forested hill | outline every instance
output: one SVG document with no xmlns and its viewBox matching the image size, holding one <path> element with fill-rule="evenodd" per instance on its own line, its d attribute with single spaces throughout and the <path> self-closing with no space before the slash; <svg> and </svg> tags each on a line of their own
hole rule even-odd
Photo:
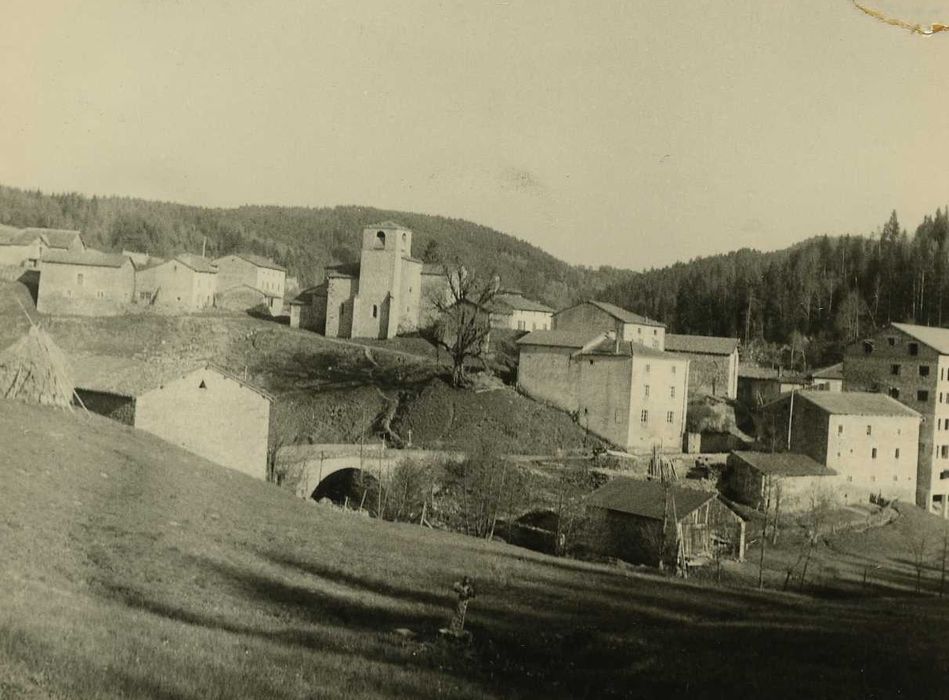
<svg viewBox="0 0 949 700">
<path fill-rule="evenodd" d="M 205 236 L 209 257 L 242 250 L 269 256 L 283 264 L 305 284 L 322 281 L 325 265 L 358 260 L 362 227 L 385 220 L 395 220 L 414 231 L 413 254 L 428 261 L 459 260 L 473 269 L 498 272 L 506 286 L 519 288 L 525 293 L 555 306 L 566 305 L 583 296 L 591 296 L 611 280 L 629 273 L 603 268 L 596 271 L 567 264 L 531 244 L 495 230 L 463 220 L 356 206 L 321 208 L 265 206 L 243 206 L 229 209 L 209 208 L 120 197 L 87 197 L 76 194 L 49 194 L 0 186 L 0 223 L 21 226 L 63 227 L 81 230 L 88 245 L 105 250 L 131 249 L 162 256 L 181 251 L 200 253 Z"/>
<path fill-rule="evenodd" d="M 0 186 L 0 224 L 79 228 L 90 245 L 108 250 L 133 249 L 163 256 L 178 251 L 199 252 L 206 236 L 208 256 L 243 250 L 270 256 L 287 266 L 304 284 L 321 281 L 325 265 L 357 260 L 361 227 L 386 219 L 396 220 L 414 230 L 413 254 L 429 261 L 457 259 L 474 269 L 498 272 L 505 284 L 558 308 L 584 298 L 597 297 L 666 322 L 671 332 L 739 336 L 750 349 L 758 339 L 789 348 L 788 356 L 763 357 L 767 361 L 820 363 L 838 358 L 843 344 L 891 320 L 937 325 L 949 324 L 949 222 L 946 211 L 938 209 L 909 232 L 900 225 L 895 212 L 881 228 L 864 236 L 816 237 L 781 251 L 766 253 L 745 249 L 639 273 L 607 267 L 593 268 L 571 266 L 527 242 L 465 220 L 355 206 L 324 208 L 245 206 L 230 209 L 210 208 L 116 197 L 87 197 L 76 194 L 48 194 Z"/>
<path fill-rule="evenodd" d="M 940 326 L 949 323 L 949 221 L 946 210 L 937 209 L 934 215 L 925 217 L 912 234 L 901 227 L 895 211 L 881 229 L 866 236 L 816 237 L 778 252 L 764 253 L 746 249 L 636 274 L 609 285 L 600 295 L 604 299 L 665 321 L 673 332 L 738 336 L 749 346 L 759 339 L 786 346 L 785 353 L 761 358 L 773 362 L 814 364 L 838 360 L 845 344 L 892 320 Z"/>
</svg>

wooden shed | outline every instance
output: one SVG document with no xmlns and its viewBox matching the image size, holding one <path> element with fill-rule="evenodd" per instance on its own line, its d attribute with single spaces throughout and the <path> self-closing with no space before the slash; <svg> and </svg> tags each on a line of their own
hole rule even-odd
<svg viewBox="0 0 949 700">
<path fill-rule="evenodd" d="M 586 504 L 593 541 L 589 543 L 594 551 L 631 562 L 659 566 L 681 567 L 723 557 L 743 560 L 745 544 L 745 522 L 714 492 L 685 487 L 677 483 L 665 483 L 617 477 L 587 497 Z"/>
</svg>

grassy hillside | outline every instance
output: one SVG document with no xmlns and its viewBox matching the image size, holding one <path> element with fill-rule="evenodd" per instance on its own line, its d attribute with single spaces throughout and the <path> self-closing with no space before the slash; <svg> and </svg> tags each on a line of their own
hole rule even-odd
<svg viewBox="0 0 949 700">
<path fill-rule="evenodd" d="M 0 430 L 4 443 L 0 509 L 0 696 L 73 698 L 414 697 L 667 697 L 671 695 L 753 697 L 940 697 L 949 673 L 949 650 L 944 643 L 949 607 L 932 599 L 883 599 L 870 602 L 827 602 L 794 595 L 699 586 L 671 579 L 555 559 L 506 546 L 405 525 L 384 523 L 299 501 L 281 491 L 199 459 L 148 436 L 98 418 L 0 401 Z M 463 574 L 474 576 L 478 594 L 468 610 L 473 644 L 459 647 L 438 641 L 436 631 L 450 615 L 450 584 Z M 395 628 L 410 628 L 410 638 L 394 633 Z"/>
<path fill-rule="evenodd" d="M 104 354 L 185 367 L 199 361 L 210 361 L 251 379 L 277 396 L 278 438 L 281 443 L 324 442 L 355 442 L 361 439 L 378 439 L 381 415 L 393 413 L 393 430 L 419 447 L 471 450 L 489 439 L 501 453 L 548 454 L 558 448 L 576 449 L 597 444 L 566 414 L 523 397 L 510 388 L 483 393 L 449 388 L 442 380 L 448 369 L 438 361 L 433 347 L 420 339 L 407 338 L 373 345 L 371 350 L 239 313 L 184 316 L 142 315 L 115 317 L 41 317 L 41 323 L 67 355 Z M 18 283 L 0 283 L 0 348 L 8 346 L 25 332 L 29 323 L 21 305 L 37 318 L 26 290 Z"/>
</svg>

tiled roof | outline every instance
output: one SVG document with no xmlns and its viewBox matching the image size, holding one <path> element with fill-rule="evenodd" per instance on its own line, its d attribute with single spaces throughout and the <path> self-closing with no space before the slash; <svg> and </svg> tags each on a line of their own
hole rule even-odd
<svg viewBox="0 0 949 700">
<path fill-rule="evenodd" d="M 778 380 L 788 383 L 795 383 L 803 385 L 807 384 L 808 380 L 802 375 L 767 367 L 762 367 L 740 364 L 738 374 L 739 377 L 755 379 L 769 379 Z"/>
<path fill-rule="evenodd" d="M 327 284 L 325 283 L 305 289 L 298 293 L 289 303 L 295 305 L 303 305 L 312 303 L 314 298 L 323 297 L 327 297 Z"/>
<path fill-rule="evenodd" d="M 820 464 L 808 456 L 791 452 L 777 453 L 751 452 L 732 452 L 731 454 L 761 473 L 778 476 L 802 477 L 809 476 L 833 476 L 837 472 Z"/>
<path fill-rule="evenodd" d="M 41 237 L 38 233 L 33 233 L 14 227 L 0 225 L 0 245 L 23 246 L 32 244 L 36 240 Z"/>
<path fill-rule="evenodd" d="M 554 313 L 551 308 L 541 303 L 528 299 L 519 293 L 503 292 L 496 295 L 494 300 L 509 307 L 514 310 L 550 313 Z"/>
<path fill-rule="evenodd" d="M 667 334 L 665 336 L 665 347 L 666 351 L 702 354 L 723 355 L 730 355 L 737 349 L 739 342 L 738 338 L 691 335 Z"/>
<path fill-rule="evenodd" d="M 893 327 L 913 337 L 942 354 L 949 354 L 949 329 L 943 328 L 901 323 L 891 323 Z"/>
<path fill-rule="evenodd" d="M 34 235 L 40 235 L 44 237 L 49 247 L 67 249 L 80 237 L 80 231 L 74 230 L 39 228 L 34 227 L 32 228 L 25 228 L 24 231 Z"/>
<path fill-rule="evenodd" d="M 273 401 L 272 395 L 222 368 L 204 361 L 197 360 L 180 364 L 169 362 L 147 362 L 125 357 L 94 355 L 81 355 L 70 358 L 73 371 L 74 382 L 77 389 L 107 393 L 134 398 L 201 368 L 206 368 L 231 379 Z"/>
<path fill-rule="evenodd" d="M 286 268 L 265 257 L 249 253 L 234 253 L 216 258 L 212 261 L 214 265 L 220 266 L 220 263 L 230 257 L 238 258 L 258 267 L 286 272 Z"/>
<path fill-rule="evenodd" d="M 685 359 L 657 349 L 648 347 L 642 344 L 630 341 L 620 341 L 618 349 L 614 338 L 610 337 L 602 340 L 595 345 L 586 349 L 582 354 L 587 355 L 633 356 L 654 357 L 661 357 L 685 361 Z"/>
<path fill-rule="evenodd" d="M 715 492 L 689 488 L 674 484 L 665 484 L 655 481 L 642 481 L 624 477 L 616 477 L 591 494 L 584 500 L 587 505 L 655 520 L 663 520 L 668 509 L 674 508 L 676 517 L 680 520 L 717 496 Z M 667 495 L 672 502 L 667 507 Z"/>
<path fill-rule="evenodd" d="M 131 261 L 128 257 L 123 255 L 106 253 L 95 250 L 88 249 L 83 251 L 49 251 L 43 258 L 43 264 L 63 264 L 118 268 Z"/>
<path fill-rule="evenodd" d="M 820 369 L 814 371 L 811 376 L 814 378 L 825 379 L 832 379 L 843 380 L 843 363 L 838 363 L 833 365 Z"/>
<path fill-rule="evenodd" d="M 529 333 L 516 341 L 518 345 L 557 347 L 579 349 L 590 343 L 603 334 L 591 333 L 587 331 L 549 330 L 537 330 Z"/>
<path fill-rule="evenodd" d="M 625 323 L 633 323 L 643 325 L 661 327 L 665 327 L 664 323 L 651 319 L 606 302 L 591 300 L 582 303 L 591 304 L 615 318 Z M 560 313 L 566 309 L 556 312 Z M 571 309 L 576 307 L 567 307 Z"/>
<path fill-rule="evenodd" d="M 876 416 L 919 416 L 919 413 L 887 395 L 878 393 L 857 392 L 802 391 L 795 393 L 796 397 L 804 399 L 814 404 L 830 414 Z"/>
<path fill-rule="evenodd" d="M 175 259 L 195 271 L 201 273 L 218 273 L 218 268 L 212 264 L 209 260 L 200 256 L 185 253 L 177 255 Z"/>
</svg>

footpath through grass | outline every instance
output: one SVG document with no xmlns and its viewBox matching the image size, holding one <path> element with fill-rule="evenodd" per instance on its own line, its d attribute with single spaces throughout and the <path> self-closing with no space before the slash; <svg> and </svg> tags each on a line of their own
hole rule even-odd
<svg viewBox="0 0 949 700">
<path fill-rule="evenodd" d="M 941 697 L 949 675 L 948 606 L 932 599 L 826 602 L 793 595 L 715 588 L 551 558 L 507 546 L 411 526 L 385 523 L 315 505 L 171 447 L 151 437 L 98 418 L 0 401 L 0 562 L 0 696 L 81 698 L 524 697 L 757 697 Z M 451 614 L 451 583 L 464 573 L 474 577 L 478 594 L 470 606 L 471 646 L 438 643 L 436 631 Z M 395 628 L 410 628 L 415 637 L 396 635 Z"/>
</svg>

